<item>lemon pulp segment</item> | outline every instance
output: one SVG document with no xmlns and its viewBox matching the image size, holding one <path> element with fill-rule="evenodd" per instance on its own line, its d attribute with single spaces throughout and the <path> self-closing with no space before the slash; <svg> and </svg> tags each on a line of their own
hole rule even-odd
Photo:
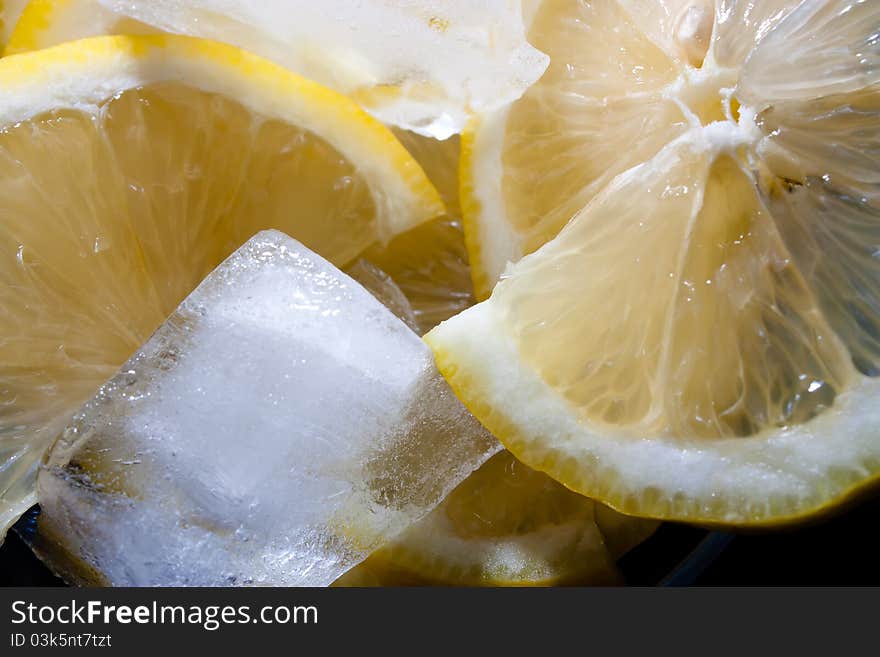
<svg viewBox="0 0 880 657">
<path fill-rule="evenodd" d="M 6 464 L 0 484 L 3 505 L 0 525 L 6 526 L 33 501 L 33 477 L 40 455 L 71 412 L 151 334 L 174 308 L 221 260 L 259 230 L 274 228 L 287 232 L 341 266 L 369 247 L 442 213 L 444 205 L 424 174 L 391 133 L 343 97 L 234 48 L 186 37 L 100 37 L 0 61 L 0 82 L 5 90 L 0 106 L 0 263 L 3 273 L 0 289 L 0 455 Z"/>
<path fill-rule="evenodd" d="M 712 524 L 774 524 L 818 513 L 871 484 L 880 474 L 880 265 L 877 257 L 880 234 L 880 53 L 880 4 L 847 0 L 827 2 L 567 2 L 545 0 L 537 12 L 531 33 L 547 25 L 561 55 L 542 80 L 498 120 L 490 116 L 466 139 L 462 185 L 470 250 L 483 260 L 482 283 L 496 286 L 489 300 L 444 323 L 427 336 L 442 369 L 472 412 L 521 460 L 576 490 L 628 513 Z M 614 111 L 582 126 L 570 105 Z M 673 9 L 668 23 L 645 24 L 645 16 Z M 578 46 L 568 32 L 586 36 L 595 35 Z M 499 252 L 495 271 L 485 266 Z"/>
<path fill-rule="evenodd" d="M 621 515 L 567 489 L 544 474 L 533 470 L 519 462 L 507 451 L 493 457 L 449 494 L 442 504 L 424 519 L 407 530 L 397 539 L 344 576 L 337 585 L 397 585 L 432 584 L 486 586 L 585 585 L 611 584 L 621 581 L 614 562 L 623 553 L 649 536 L 657 523 Z"/>
</svg>

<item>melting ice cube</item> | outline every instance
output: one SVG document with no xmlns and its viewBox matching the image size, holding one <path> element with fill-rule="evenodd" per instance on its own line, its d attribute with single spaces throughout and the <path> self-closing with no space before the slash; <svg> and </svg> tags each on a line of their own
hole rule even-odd
<svg viewBox="0 0 880 657">
<path fill-rule="evenodd" d="M 123 585 L 326 585 L 439 503 L 446 493 L 499 448 L 497 443 L 464 409 L 435 369 L 431 352 L 411 330 L 357 283 L 288 236 L 271 230 L 255 236 L 208 277 L 153 336 L 81 410 L 56 442 L 37 481 L 41 507 L 34 547 L 58 573 L 73 583 Z"/>
</svg>

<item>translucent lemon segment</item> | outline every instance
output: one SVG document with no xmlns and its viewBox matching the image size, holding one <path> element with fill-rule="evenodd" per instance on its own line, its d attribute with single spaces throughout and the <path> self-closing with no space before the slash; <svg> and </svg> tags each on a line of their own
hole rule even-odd
<svg viewBox="0 0 880 657">
<path fill-rule="evenodd" d="M 543 1 L 534 9 L 531 33 L 544 38 L 553 63 L 541 81 L 509 108 L 481 120 L 463 142 L 462 185 L 466 229 L 478 295 L 490 297 L 425 336 L 460 397 L 517 457 L 578 491 L 629 513 L 717 524 L 777 524 L 828 510 L 880 479 L 877 399 L 880 394 L 880 241 L 880 37 L 880 3 L 857 0 L 810 1 L 778 0 L 620 0 L 615 3 Z M 524 114 L 534 128 L 519 142 L 514 127 Z M 568 111 L 573 107 L 600 108 L 600 113 Z"/>
<path fill-rule="evenodd" d="M 0 105 L 0 264 L 3 284 L 0 288 L 0 453 L 5 464 L 0 481 L 0 526 L 5 527 L 33 501 L 34 466 L 60 425 L 153 331 L 215 266 L 259 230 L 275 228 L 292 235 L 340 266 L 361 252 L 443 212 L 443 204 L 422 171 L 390 133 L 345 98 L 232 47 L 180 37 L 115 37 L 87 40 L 31 54 L 11 56 L 0 61 L 4 98 Z"/>
<path fill-rule="evenodd" d="M 516 277 L 502 282 L 492 300 L 503 307 L 506 321 L 526 363 L 587 417 L 615 423 L 647 422 L 656 413 L 657 395 L 665 382 L 655 380 L 666 364 L 665 339 L 672 317 L 671 305 L 679 287 L 686 248 L 684 240 L 697 213 L 707 166 L 705 155 L 671 152 L 649 173 L 642 167 L 596 199 L 565 231 L 564 238 L 546 245 L 537 256 L 522 261 Z M 660 210 L 646 216 L 644 206 L 660 202 Z M 612 275 L 624 262 L 629 274 L 623 278 Z M 628 321 L 637 308 L 641 320 L 637 323 Z M 599 305 L 604 309 L 598 318 L 589 310 Z M 542 281 L 540 285 L 519 283 L 530 279 Z M 632 331 L 619 330 L 629 324 Z"/>
<path fill-rule="evenodd" d="M 411 585 L 415 584 L 490 585 L 612 584 L 621 581 L 613 561 L 649 536 L 657 523 L 624 516 L 570 491 L 544 474 L 528 468 L 506 451 L 493 457 L 454 490 L 436 510 L 338 581 L 336 585 Z"/>
<path fill-rule="evenodd" d="M 460 221 L 448 215 L 421 225 L 394 238 L 386 246 L 376 245 L 367 250 L 364 254 L 366 258 L 388 274 L 400 288 L 413 308 L 419 331 L 422 334 L 475 303 L 463 233 Z"/>
<path fill-rule="evenodd" d="M 713 24 L 714 0 L 618 0 L 618 4 L 626 11 L 630 18 L 649 39 L 666 53 L 673 60 L 698 66 L 703 62 L 711 40 Z"/>
<path fill-rule="evenodd" d="M 763 191 L 735 154 L 719 151 L 716 131 L 710 125 L 670 145 L 650 161 L 619 176 L 550 242 L 511 268 L 490 299 L 436 328 L 426 337 L 454 389 L 482 421 L 518 457 L 575 490 L 629 513 L 717 524 L 767 524 L 814 513 L 869 483 L 880 468 L 876 431 L 878 382 L 864 362 L 875 355 L 876 333 L 871 330 L 874 267 L 858 268 L 860 248 L 835 245 L 817 254 L 799 230 L 815 240 L 875 225 L 869 204 L 855 203 L 848 216 L 840 205 L 827 207 L 845 222 L 828 229 L 817 222 L 823 213 L 803 211 L 809 189 Z M 859 283 L 870 286 L 855 307 Z M 809 252 L 815 267 L 799 270 Z M 779 193 L 787 196 L 772 203 L 763 200 Z"/>
<path fill-rule="evenodd" d="M 836 394 L 850 383 L 851 368 L 847 354 L 820 312 L 815 299 L 792 260 L 767 209 L 762 204 L 751 180 L 734 159 L 724 155 L 713 162 L 706 181 L 700 210 L 685 242 L 687 250 L 670 310 L 675 314 L 666 339 L 669 345 L 664 415 L 671 420 L 666 432 L 686 436 L 750 436 L 769 429 L 803 423 L 832 405 Z"/>
<path fill-rule="evenodd" d="M 781 229 L 791 250 L 793 261 L 805 275 L 827 320 L 850 351 L 853 364 L 863 374 L 873 377 L 880 376 L 880 261 L 877 256 L 880 239 L 880 204 L 867 202 L 865 194 L 856 189 L 841 188 L 820 179 L 809 179 L 804 185 L 795 187 L 785 193 L 772 194 L 769 201 L 775 216 L 779 217 Z"/>
<path fill-rule="evenodd" d="M 715 0 L 715 27 L 712 48 L 712 59 L 716 64 L 727 67 L 737 67 L 743 64 L 746 58 L 758 43 L 783 19 L 799 4 L 801 0 Z"/>
<path fill-rule="evenodd" d="M 99 358 L 112 354 L 111 363 L 135 349 L 189 291 L 228 254 L 261 228 L 271 227 L 299 234 L 304 241 L 342 264 L 375 241 L 375 207 L 368 190 L 350 163 L 321 139 L 303 129 L 279 122 L 257 120 L 235 101 L 169 82 L 123 93 L 103 106 L 98 116 L 68 109 L 40 116 L 4 130 L 0 136 L 0 180 L 7 260 L 3 309 L 24 326 L 33 327 L 25 339 L 35 341 L 45 329 L 57 340 L 68 341 L 62 327 L 83 327 L 83 320 L 96 322 L 85 330 Z M 33 352 L 16 349 L 3 362 L 32 361 Z M 86 346 L 73 342 L 75 362 Z M 50 314 L 56 321 L 45 322 L 43 315 Z"/>
<path fill-rule="evenodd" d="M 486 297 L 509 261 L 515 261 L 553 237 L 572 216 L 616 174 L 647 159 L 687 127 L 680 108 L 660 92 L 677 77 L 677 64 L 636 25 L 630 15 L 616 2 L 579 3 L 572 0 L 544 0 L 536 10 L 529 32 L 530 42 L 551 56 L 551 65 L 539 81 L 507 109 L 479 118 L 466 135 L 466 150 L 462 163 L 462 184 L 467 232 L 477 296 Z"/>
<path fill-rule="evenodd" d="M 712 160 L 685 147 L 668 151 L 643 169 L 657 175 L 644 177 L 639 170 L 620 179 L 582 213 L 563 235 L 519 268 L 516 275 L 500 285 L 496 296 L 524 361 L 578 410 L 583 420 L 620 425 L 638 425 L 641 432 L 693 436 L 749 435 L 764 428 L 801 420 L 833 400 L 834 391 L 846 380 L 846 354 L 838 348 L 780 240 L 750 181 L 729 156 Z M 627 277 L 614 276 L 625 266 Z"/>
<path fill-rule="evenodd" d="M 788 100 L 808 101 L 827 96 L 861 91 L 877 83 L 880 66 L 880 6 L 869 0 L 828 0 L 824 2 L 802 2 L 790 11 L 760 42 L 744 65 L 738 91 L 744 101 L 757 106 Z M 784 50 L 787 55 L 783 60 L 775 55 Z"/>
</svg>

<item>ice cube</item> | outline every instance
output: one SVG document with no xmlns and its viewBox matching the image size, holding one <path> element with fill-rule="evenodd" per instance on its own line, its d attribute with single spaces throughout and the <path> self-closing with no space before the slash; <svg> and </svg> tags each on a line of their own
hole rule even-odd
<svg viewBox="0 0 880 657">
<path fill-rule="evenodd" d="M 273 60 L 298 73 L 356 99 L 382 121 L 442 140 L 462 130 L 470 116 L 499 109 L 517 98 L 546 71 L 550 57 L 529 45 L 519 0 L 408 0 L 404 3 L 385 0 L 264 0 L 249 2 L 227 0 L 92 0 L 96 16 L 107 9 L 167 32 L 187 34 L 230 43 Z"/>
<path fill-rule="evenodd" d="M 421 333 L 415 312 L 409 301 L 400 288 L 387 273 L 367 260 L 361 258 L 345 268 L 345 273 L 359 283 L 396 316 L 400 319 L 412 330 L 417 333 Z"/>
<path fill-rule="evenodd" d="M 145 345 L 86 403 L 54 445 L 37 480 L 41 509 L 33 547 L 51 566 L 71 583 L 122 585 L 326 585 L 437 505 L 453 487 L 498 449 L 498 444 L 460 404 L 437 371 L 429 348 L 401 321 L 347 275 L 281 232 L 260 232 L 205 279 Z"/>
</svg>

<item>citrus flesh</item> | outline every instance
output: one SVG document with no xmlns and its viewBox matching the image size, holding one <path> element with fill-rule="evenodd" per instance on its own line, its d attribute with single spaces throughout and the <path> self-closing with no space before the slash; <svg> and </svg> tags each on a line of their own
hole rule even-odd
<svg viewBox="0 0 880 657">
<path fill-rule="evenodd" d="M 410 300 L 418 320 L 418 329 L 422 333 L 474 303 L 468 260 L 461 225 L 461 213 L 458 198 L 458 168 L 460 141 L 457 135 L 441 140 L 400 128 L 393 128 L 394 134 L 422 167 L 440 194 L 447 208 L 446 214 L 422 225 L 388 244 L 379 244 L 364 255 L 393 278 Z M 100 1 L 74 2 L 67 0 L 31 0 L 13 8 L 9 2 L 10 32 L 27 4 L 27 10 L 7 50 L 12 54 L 32 51 L 79 37 L 118 34 L 132 34 L 137 35 L 158 33 L 158 27 L 136 20 L 126 12 L 133 8 L 113 7 Z M 219 30 L 218 34 L 232 40 L 232 33 L 226 35 L 220 24 L 211 29 Z M 275 8 L 280 13 L 292 10 L 282 8 Z"/>
<path fill-rule="evenodd" d="M 548 477 L 525 466 L 506 451 L 497 454 L 455 489 L 437 509 L 337 581 L 337 585 L 426 585 L 433 584 L 479 586 L 593 585 L 617 583 L 621 580 L 614 563 L 617 558 L 651 534 L 657 524 L 650 521 L 626 517 L 568 490 Z"/>
<path fill-rule="evenodd" d="M 463 206 L 477 298 L 487 297 L 508 261 L 515 261 L 550 239 L 594 194 L 620 172 L 645 160 L 686 129 L 685 117 L 672 99 L 664 97 L 663 89 L 676 79 L 676 65 L 634 25 L 617 1 L 583 3 L 570 0 L 544 0 L 535 12 L 529 33 L 530 42 L 551 56 L 551 63 L 542 78 L 515 103 L 474 120 L 464 134 L 461 179 Z"/>
<path fill-rule="evenodd" d="M 577 53 L 594 64 L 588 69 L 555 57 L 546 77 L 507 112 L 506 125 L 483 124 L 465 142 L 463 192 L 469 243 L 483 265 L 497 226 L 514 227 L 516 249 L 503 262 L 534 251 L 502 272 L 483 270 L 483 283 L 502 277 L 489 299 L 438 327 L 426 337 L 449 381 L 471 410 L 519 459 L 577 491 L 627 513 L 718 525 L 765 525 L 795 520 L 830 508 L 874 482 L 880 472 L 880 259 L 880 65 L 880 6 L 873 2 L 799 2 L 653 3 L 649 2 L 541 3 L 531 34 L 547 19 L 562 43 L 567 30 L 599 30 Z M 546 122 L 576 120 L 565 104 L 616 110 L 585 132 L 574 127 L 550 130 Z M 496 170 L 477 170 L 481 140 L 495 130 Z M 543 103 L 543 117 L 515 118 L 532 101 Z M 643 19 L 655 10 L 671 19 L 646 30 Z M 608 161 L 574 166 L 591 153 Z M 617 35 L 603 46 L 601 29 Z M 478 178 L 493 173 L 495 188 Z M 546 225 L 527 218 L 555 217 Z"/>
<path fill-rule="evenodd" d="M 344 97 L 233 47 L 185 37 L 146 36 L 95 38 L 0 60 L 0 82 L 5 90 L 0 106 L 0 262 L 4 283 L 0 291 L 3 326 L 0 344 L 0 455 L 5 464 L 0 481 L 0 527 L 4 529 L 34 501 L 33 480 L 40 456 L 69 416 L 164 320 L 167 315 L 220 261 L 260 229 L 275 228 L 289 233 L 341 267 L 366 249 L 444 213 L 443 203 L 421 169 L 390 132 Z"/>
</svg>

